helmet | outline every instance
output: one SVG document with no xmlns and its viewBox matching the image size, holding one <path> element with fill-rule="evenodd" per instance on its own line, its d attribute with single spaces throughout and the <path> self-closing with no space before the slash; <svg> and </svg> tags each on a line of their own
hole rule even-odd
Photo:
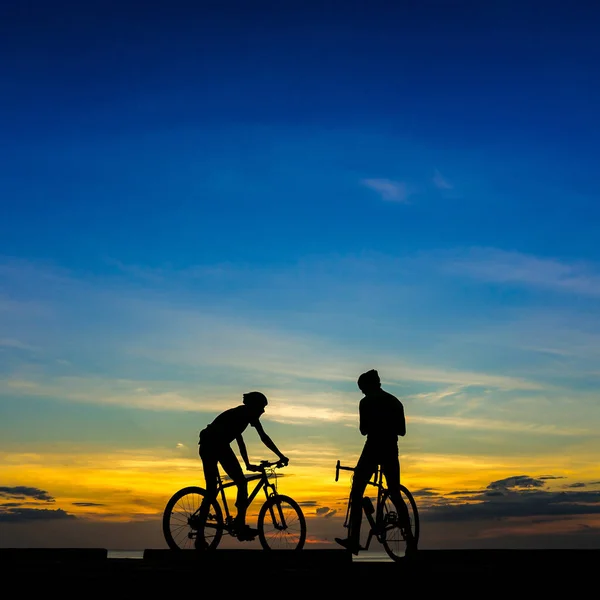
<svg viewBox="0 0 600 600">
<path fill-rule="evenodd" d="M 358 386 L 361 390 L 376 388 L 380 387 L 381 383 L 379 375 L 376 369 L 372 369 L 360 375 L 357 382 Z"/>
<path fill-rule="evenodd" d="M 266 396 L 260 392 L 255 391 L 243 394 L 243 403 L 250 407 L 255 407 L 264 408 L 268 403 Z"/>
</svg>

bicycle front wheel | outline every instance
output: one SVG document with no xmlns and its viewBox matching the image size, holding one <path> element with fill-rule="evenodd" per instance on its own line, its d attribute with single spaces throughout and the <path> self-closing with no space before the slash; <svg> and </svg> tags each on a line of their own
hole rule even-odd
<svg viewBox="0 0 600 600">
<path fill-rule="evenodd" d="M 406 508 L 406 512 L 399 506 L 400 514 L 399 514 L 388 492 L 385 492 L 382 499 L 383 503 L 383 533 L 381 541 L 384 548 L 389 557 L 396 561 L 402 559 L 405 555 L 408 537 L 405 533 L 405 529 L 409 527 L 416 544 L 418 543 L 420 528 L 418 511 L 416 503 L 411 493 L 406 487 L 401 485 L 400 488 L 402 499 Z"/>
<path fill-rule="evenodd" d="M 194 549 L 199 525 L 199 510 L 206 492 L 202 487 L 191 486 L 182 489 L 175 493 L 168 502 L 164 511 L 162 524 L 164 537 L 170 549 L 179 550 Z M 209 549 L 216 549 L 223 534 L 223 521 L 222 510 L 217 502 L 214 500 L 204 527 L 204 538 L 209 545 Z"/>
<path fill-rule="evenodd" d="M 276 494 L 268 498 L 262 506 L 259 513 L 257 525 L 261 546 L 266 550 L 302 550 L 306 539 L 306 521 L 302 510 L 295 500 L 285 495 Z"/>
</svg>

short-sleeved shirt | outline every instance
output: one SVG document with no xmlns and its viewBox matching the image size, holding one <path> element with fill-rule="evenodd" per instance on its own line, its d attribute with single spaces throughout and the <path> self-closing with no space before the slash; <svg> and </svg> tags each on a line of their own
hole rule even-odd
<svg viewBox="0 0 600 600">
<path fill-rule="evenodd" d="M 230 445 L 238 436 L 242 434 L 249 425 L 253 427 L 257 427 L 258 418 L 250 412 L 250 408 L 243 404 L 227 410 L 220 414 L 204 429 L 200 433 L 200 439 L 199 443 L 214 445 Z"/>
</svg>

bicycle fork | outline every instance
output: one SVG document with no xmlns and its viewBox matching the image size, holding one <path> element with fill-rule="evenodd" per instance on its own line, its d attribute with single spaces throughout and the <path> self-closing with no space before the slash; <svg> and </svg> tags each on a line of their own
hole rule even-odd
<svg viewBox="0 0 600 600">
<path fill-rule="evenodd" d="M 284 531 L 287 527 L 285 520 L 285 516 L 281 507 L 281 503 L 277 502 L 273 502 L 269 507 L 269 510 L 274 528 L 279 531 Z M 275 495 L 271 497 L 276 497 Z"/>
<path fill-rule="evenodd" d="M 270 502 L 269 511 L 274 528 L 279 531 L 283 531 L 287 529 L 284 512 L 280 502 Z M 272 498 L 277 498 L 278 494 L 275 486 L 271 483 L 267 483 L 265 487 L 265 493 L 267 501 Z"/>
</svg>

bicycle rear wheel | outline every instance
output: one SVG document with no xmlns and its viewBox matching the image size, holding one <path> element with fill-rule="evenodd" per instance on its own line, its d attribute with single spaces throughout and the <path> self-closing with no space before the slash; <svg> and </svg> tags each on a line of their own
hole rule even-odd
<svg viewBox="0 0 600 600">
<path fill-rule="evenodd" d="M 205 494 L 205 489 L 195 486 L 191 486 L 182 489 L 175 493 L 168 502 L 164 511 L 162 524 L 164 537 L 170 549 L 179 550 L 194 549 L 199 523 L 198 513 Z M 223 534 L 223 521 L 222 510 L 217 502 L 213 501 L 204 529 L 204 538 L 209 545 L 209 549 L 216 549 Z"/>
<path fill-rule="evenodd" d="M 389 557 L 396 561 L 402 559 L 405 555 L 407 543 L 407 537 L 404 532 L 405 525 L 401 515 L 399 515 L 393 502 L 387 490 L 383 496 L 382 500 L 383 504 L 383 527 L 384 529 L 381 541 L 384 548 Z M 418 511 L 416 503 L 411 493 L 406 487 L 401 485 L 400 487 L 401 495 L 408 512 L 408 526 L 416 543 L 418 543 L 420 528 Z"/>
<path fill-rule="evenodd" d="M 259 513 L 257 525 L 261 546 L 266 550 L 302 550 L 306 539 L 306 521 L 302 510 L 295 500 L 288 496 L 276 494 L 268 498 L 262 506 Z"/>
</svg>

